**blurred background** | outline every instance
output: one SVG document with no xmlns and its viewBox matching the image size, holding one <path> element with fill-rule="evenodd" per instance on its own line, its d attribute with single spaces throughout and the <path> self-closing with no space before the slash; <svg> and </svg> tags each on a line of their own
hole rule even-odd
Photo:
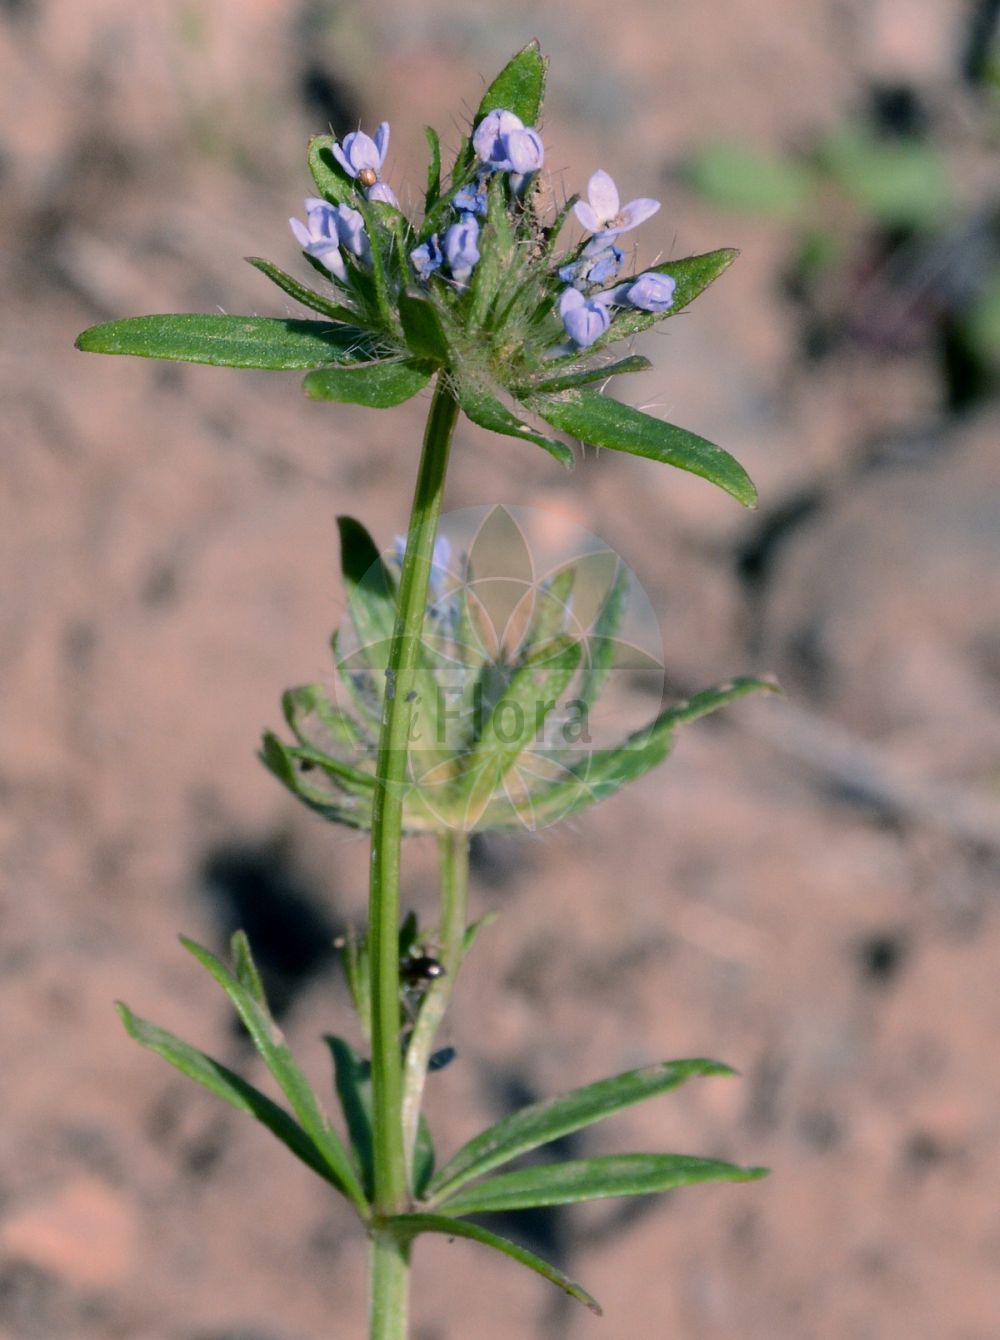
<svg viewBox="0 0 1000 1340">
<path fill-rule="evenodd" d="M 392 122 L 388 177 L 406 204 L 423 188 L 426 122 L 453 148 L 489 77 L 533 35 L 553 61 L 543 130 L 556 194 L 580 189 L 596 166 L 664 207 L 642 231 L 639 263 L 735 244 L 743 258 L 691 311 L 638 342 L 656 369 L 615 389 L 720 443 L 745 462 L 763 496 L 754 515 L 699 480 L 625 456 L 587 453 L 570 476 L 538 451 L 461 424 L 450 484 L 452 508 L 504 501 L 546 508 L 601 534 L 639 575 L 661 620 L 669 685 L 678 695 L 738 672 L 776 672 L 787 700 L 743 703 L 685 732 L 669 765 L 572 826 L 475 846 L 474 910 L 500 913 L 460 989 L 446 1038 L 460 1059 L 430 1083 L 430 1121 L 443 1151 L 518 1104 L 658 1057 L 717 1055 L 743 1077 L 697 1083 L 567 1143 L 566 1154 L 666 1148 L 771 1165 L 767 1182 L 521 1217 L 506 1228 L 582 1280 L 606 1306 L 601 1322 L 501 1257 L 439 1238 L 416 1248 L 415 1338 L 621 1337 L 988 1340 L 1000 1333 L 998 858 L 1000 854 L 1000 7 L 995 0 L 646 0 L 487 4 L 484 0 L 5 0 L 0 6 L 0 385 L 4 407 L 0 741 L 0 824 L 3 1119 L 0 1123 L 0 1337 L 5 1340 L 303 1340 L 363 1334 L 363 1248 L 345 1211 L 267 1135 L 126 1040 L 110 1007 L 115 997 L 261 1080 L 221 994 L 174 940 L 179 929 L 217 948 L 240 925 L 259 948 L 290 1039 L 317 1085 L 326 1083 L 321 1031 L 347 1028 L 348 998 L 330 941 L 365 912 L 366 844 L 299 809 L 253 759 L 261 727 L 279 725 L 282 688 L 329 674 L 326 640 L 342 611 L 333 516 L 357 514 L 386 545 L 404 525 L 425 403 L 378 413 L 305 402 L 296 377 L 85 357 L 71 347 L 81 327 L 116 316 L 170 310 L 291 313 L 291 304 L 239 258 L 262 254 L 308 278 L 286 223 L 308 191 L 307 135 Z M 408 847 L 406 902 L 431 913 L 434 853 L 418 840 Z"/>
</svg>

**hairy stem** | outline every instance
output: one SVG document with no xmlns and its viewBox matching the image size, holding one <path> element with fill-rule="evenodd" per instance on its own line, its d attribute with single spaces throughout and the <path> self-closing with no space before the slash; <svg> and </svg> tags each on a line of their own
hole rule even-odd
<svg viewBox="0 0 1000 1340">
<path fill-rule="evenodd" d="M 400 580 L 397 615 L 386 675 L 386 688 L 379 743 L 373 811 L 369 900 L 369 937 L 372 983 L 372 1052 L 375 1207 L 377 1214 L 390 1215 L 406 1210 L 409 1199 L 401 1117 L 402 1067 L 400 1051 L 400 987 L 398 938 L 400 906 L 400 860 L 404 795 L 407 783 L 407 758 L 415 680 L 435 542 L 452 435 L 459 410 L 446 378 L 439 376 L 428 416 Z M 372 1339 L 402 1333 L 372 1330 Z"/>
<path fill-rule="evenodd" d="M 371 1231 L 369 1261 L 370 1276 L 369 1307 L 369 1340 L 408 1340 L 409 1245 L 390 1234 L 375 1229 Z"/>
</svg>

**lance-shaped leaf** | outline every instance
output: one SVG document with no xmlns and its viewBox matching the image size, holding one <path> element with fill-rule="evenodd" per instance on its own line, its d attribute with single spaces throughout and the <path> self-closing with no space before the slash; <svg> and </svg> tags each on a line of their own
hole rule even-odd
<svg viewBox="0 0 1000 1340">
<path fill-rule="evenodd" d="M 498 1251 L 543 1277 L 586 1306 L 596 1315 L 602 1315 L 602 1309 L 593 1296 L 565 1275 L 562 1271 L 526 1249 L 480 1226 L 446 1216 L 423 1214 L 404 1214 L 384 1220 L 380 1226 L 383 1230 L 391 1232 L 406 1243 L 423 1233 L 443 1234 L 449 1238 L 466 1238 Z"/>
<path fill-rule="evenodd" d="M 314 1093 L 285 1043 L 283 1035 L 267 1011 L 212 952 L 183 936 L 180 942 L 206 969 L 227 994 L 262 1058 L 288 1099 L 294 1114 L 349 1198 L 363 1215 L 367 1210 L 367 1203 L 352 1162 L 340 1139 L 327 1120 Z"/>
<path fill-rule="evenodd" d="M 440 194 L 441 182 L 441 153 L 439 136 L 434 128 L 427 126 L 424 131 L 430 152 L 425 200 L 425 213 L 430 211 L 437 201 Z"/>
<path fill-rule="evenodd" d="M 308 166 L 319 194 L 332 204 L 349 204 L 354 208 L 357 204 L 357 191 L 355 181 L 346 174 L 332 153 L 332 145 L 337 142 L 335 137 L 330 135 L 317 135 L 310 140 L 308 151 Z"/>
<path fill-rule="evenodd" d="M 367 530 L 358 520 L 342 514 L 337 519 L 340 542 L 342 576 L 352 621 L 362 650 L 371 649 L 370 665 L 378 671 L 388 665 L 388 645 L 393 635 L 397 610 L 396 583 Z"/>
<path fill-rule="evenodd" d="M 126 1031 L 136 1042 L 159 1055 L 182 1073 L 234 1107 L 251 1115 L 281 1141 L 297 1158 L 341 1192 L 346 1189 L 314 1142 L 288 1112 L 237 1074 L 199 1050 L 133 1013 L 125 1004 L 118 1002 L 116 1007 Z"/>
<path fill-rule="evenodd" d="M 476 114 L 474 123 L 478 124 L 489 112 L 500 109 L 514 112 L 526 126 L 534 126 L 538 118 L 543 98 L 547 63 L 541 54 L 539 44 L 535 39 L 511 59 L 486 90 Z"/>
<path fill-rule="evenodd" d="M 490 182 L 487 194 L 487 215 L 479 240 L 480 257 L 471 280 L 471 300 L 468 319 L 468 327 L 471 332 L 481 326 L 499 293 L 504 279 L 510 275 L 516 258 L 516 245 L 507 205 L 502 175 L 496 173 Z"/>
<path fill-rule="evenodd" d="M 330 1050 L 333 1062 L 335 1090 L 343 1113 L 356 1163 L 361 1172 L 365 1195 L 370 1199 L 374 1193 L 374 1146 L 372 1124 L 371 1089 L 371 1065 L 360 1058 L 344 1040 L 333 1035 L 325 1035 L 324 1040 Z"/>
<path fill-rule="evenodd" d="M 262 981 L 252 954 L 248 938 L 243 930 L 236 930 L 230 940 L 230 948 L 237 979 L 265 1011 L 269 1009 Z"/>
<path fill-rule="evenodd" d="M 518 418 L 493 395 L 482 388 L 466 384 L 459 388 L 459 398 L 462 410 L 473 423 L 490 431 L 531 442 L 540 446 L 564 466 L 572 467 L 574 463 L 573 453 L 565 444 L 544 436 Z"/>
<path fill-rule="evenodd" d="M 711 713 L 734 700 L 756 691 L 780 691 L 773 680 L 742 677 L 695 695 L 691 698 L 664 711 L 648 726 L 634 733 L 619 748 L 593 751 L 572 769 L 573 778 L 549 785 L 531 797 L 535 822 L 542 825 L 566 818 L 612 795 L 628 783 L 643 776 L 668 757 L 677 727 Z M 495 818 L 489 810 L 479 828 L 513 826 L 510 815 L 499 806 Z"/>
<path fill-rule="evenodd" d="M 529 394 L 545 392 L 556 392 L 596 382 L 609 380 L 612 376 L 648 370 L 653 366 L 649 359 L 640 355 L 632 355 L 607 364 L 572 370 L 568 370 L 557 376 L 543 375 L 535 382 L 522 384 L 514 389 L 517 394 Z"/>
<path fill-rule="evenodd" d="M 616 306 L 613 310 L 613 319 L 609 329 L 585 351 L 588 357 L 600 352 L 606 347 L 644 330 L 661 321 L 679 314 L 730 266 L 740 253 L 736 249 L 724 248 L 709 253 L 668 261 L 649 267 L 649 271 L 670 276 L 676 285 L 671 306 L 666 311 L 652 313 L 625 306 Z M 550 375 L 557 376 L 560 370 L 579 363 L 581 355 L 579 350 L 546 361 Z"/>
<path fill-rule="evenodd" d="M 577 575 L 577 569 L 571 565 L 560 570 L 535 590 L 530 622 L 522 640 L 523 650 L 520 659 L 522 663 L 530 659 L 535 649 L 547 643 L 565 631 L 564 627 L 570 614 L 572 593 Z"/>
<path fill-rule="evenodd" d="M 502 1174 L 465 1189 L 438 1206 L 439 1211 L 447 1215 L 465 1215 L 567 1204 L 596 1199 L 651 1194 L 699 1183 L 718 1181 L 746 1182 L 766 1176 L 767 1170 L 759 1167 L 743 1167 L 716 1160 L 673 1154 L 632 1154 L 604 1156 L 535 1166 Z"/>
<path fill-rule="evenodd" d="M 626 609 L 630 575 L 625 565 L 619 562 L 615 578 L 601 607 L 587 640 L 588 658 L 582 673 L 578 700 L 588 709 L 597 701 L 615 663 L 619 648 L 617 637 Z"/>
<path fill-rule="evenodd" d="M 358 329 L 326 321 L 301 320 L 210 314 L 173 314 L 128 318 L 92 326 L 78 337 L 75 346 L 83 351 L 127 355 L 201 364 L 263 370 L 302 370 L 330 364 L 347 364 L 366 361 L 373 356 L 369 337 Z"/>
<path fill-rule="evenodd" d="M 309 398 L 383 408 L 395 406 L 413 397 L 427 385 L 434 369 L 423 362 L 412 359 L 383 360 L 346 367 L 329 367 L 308 373 L 304 380 L 304 388 Z"/>
<path fill-rule="evenodd" d="M 358 723 L 350 716 L 334 706 L 323 687 L 318 684 L 307 684 L 286 690 L 282 697 L 282 708 L 286 722 L 300 743 L 326 752 L 346 750 L 355 755 L 369 748 L 370 741 Z"/>
<path fill-rule="evenodd" d="M 592 391 L 577 388 L 554 395 L 538 395 L 530 402 L 533 409 L 551 425 L 587 443 L 655 460 L 695 474 L 722 488 L 748 508 L 756 505 L 757 491 L 742 466 L 724 450 L 695 434 Z"/>
<path fill-rule="evenodd" d="M 263 736 L 259 758 L 271 773 L 303 803 L 329 821 L 355 828 L 370 829 L 372 813 L 372 791 L 369 786 L 353 785 L 348 789 L 343 778 L 337 777 L 330 766 L 334 761 L 321 756 L 317 762 L 311 757 L 304 758 L 272 732 L 266 731 Z M 326 790 L 311 779 L 314 775 L 330 779 Z"/>
<path fill-rule="evenodd" d="M 434 1205 L 448 1198 L 464 1184 L 528 1152 L 602 1120 L 647 1099 L 678 1087 L 694 1076 L 733 1075 L 733 1070 L 724 1064 L 705 1059 L 697 1058 L 661 1063 L 622 1073 L 579 1088 L 551 1099 L 522 1108 L 482 1132 L 464 1145 L 439 1171 L 429 1184 L 427 1202 Z"/>
<path fill-rule="evenodd" d="M 374 1187 L 374 1152 L 371 1065 L 368 1061 L 358 1056 L 345 1041 L 332 1035 L 326 1035 L 324 1039 L 330 1049 L 334 1065 L 335 1087 L 346 1121 L 355 1158 L 361 1170 L 366 1195 L 372 1197 Z M 421 1195 L 434 1169 L 434 1151 L 426 1120 L 421 1116 L 414 1153 L 413 1195 Z"/>
<path fill-rule="evenodd" d="M 336 321 L 351 325 L 356 323 L 358 319 L 357 315 L 352 309 L 322 295 L 302 284 L 292 276 L 273 263 L 261 257 L 246 257 L 247 262 L 262 273 L 288 295 L 301 304 L 325 315 Z"/>
<path fill-rule="evenodd" d="M 460 757 L 458 776 L 454 784 L 464 803 L 464 823 L 470 827 L 475 825 L 493 798 L 503 789 L 512 769 L 526 749 L 543 741 L 544 725 L 576 671 L 581 655 L 581 644 L 562 635 L 535 649 L 516 669 L 493 707 L 469 753 Z M 519 793 L 522 788 L 519 783 L 514 787 Z"/>
<path fill-rule="evenodd" d="M 448 342 L 438 311 L 430 300 L 416 293 L 405 291 L 400 294 L 398 301 L 398 310 L 404 337 L 411 352 L 417 357 L 438 365 L 444 365 L 449 361 L 450 353 Z"/>
</svg>

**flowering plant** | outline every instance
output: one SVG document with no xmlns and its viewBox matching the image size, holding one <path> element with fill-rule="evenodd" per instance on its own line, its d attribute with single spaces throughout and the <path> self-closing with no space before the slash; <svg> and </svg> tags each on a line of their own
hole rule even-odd
<svg viewBox="0 0 1000 1340">
<path fill-rule="evenodd" d="M 245 368 L 303 369 L 309 397 L 381 408 L 397 405 L 434 384 L 407 535 L 386 558 L 359 521 L 340 518 L 341 555 L 350 615 L 332 643 L 347 706 L 314 683 L 289 690 L 282 701 L 293 744 L 266 732 L 262 760 L 297 797 L 325 818 L 371 831 L 369 924 L 345 943 L 345 965 L 369 1059 L 338 1037 L 330 1041 L 344 1134 L 331 1123 L 276 1028 L 245 935 L 233 937 L 231 966 L 203 947 L 183 941 L 227 993 L 288 1103 L 280 1105 L 211 1058 L 120 1006 L 129 1034 L 232 1105 L 248 1112 L 353 1205 L 371 1240 L 370 1337 L 405 1338 L 411 1242 L 423 1232 L 467 1237 L 509 1255 L 598 1311 L 592 1297 L 553 1266 L 474 1221 L 483 1212 L 654 1192 L 700 1181 L 754 1179 L 764 1171 L 687 1155 L 630 1153 L 498 1170 L 514 1159 L 696 1076 L 732 1073 L 720 1063 L 699 1059 L 660 1063 L 603 1080 L 509 1115 L 467 1143 L 438 1168 L 421 1108 L 426 1076 L 449 1058 L 433 1044 L 457 974 L 477 935 L 465 912 L 469 840 L 472 831 L 551 823 L 612 793 L 663 761 L 678 726 L 769 683 L 747 677 L 670 707 L 640 730 L 609 747 L 573 752 L 567 723 L 591 709 L 606 687 L 630 590 L 626 574 L 613 570 L 585 628 L 572 606 L 584 564 L 565 564 L 536 593 L 517 645 L 503 657 L 487 647 L 468 554 L 453 562 L 438 530 L 452 432 L 459 412 L 486 429 L 538 445 L 565 466 L 573 463 L 572 449 L 550 431 L 690 470 L 752 507 L 756 491 L 740 465 L 718 446 L 603 395 L 592 386 L 651 366 L 640 354 L 615 355 L 611 347 L 682 310 L 733 262 L 731 249 L 665 262 L 623 280 L 622 238 L 660 208 L 651 198 L 621 204 L 615 182 L 601 169 L 590 177 L 586 201 L 573 196 L 556 212 L 547 211 L 537 182 L 545 151 L 538 127 L 546 62 L 531 43 L 491 83 L 446 179 L 436 132 L 429 129 L 430 165 L 421 219 L 408 218 L 383 175 L 390 128 L 312 139 L 308 159 L 316 191 L 291 230 L 322 283 L 310 288 L 266 259 L 250 262 L 318 320 L 196 314 L 140 317 L 96 325 L 78 337 L 80 349 Z M 400 917 L 400 851 L 404 832 L 436 833 L 441 857 L 441 902 L 431 929 Z M 572 215 L 587 235 L 560 252 L 560 237 Z"/>
</svg>

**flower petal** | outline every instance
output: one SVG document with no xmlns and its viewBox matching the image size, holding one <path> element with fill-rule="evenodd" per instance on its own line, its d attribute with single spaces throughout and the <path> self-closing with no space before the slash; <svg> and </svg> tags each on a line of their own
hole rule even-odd
<svg viewBox="0 0 1000 1340">
<path fill-rule="evenodd" d="M 538 171 L 544 162 L 544 147 L 538 132 L 531 128 L 513 130 L 504 135 L 503 140 L 512 171 L 517 174 L 528 174 Z"/>
<path fill-rule="evenodd" d="M 356 176 L 366 168 L 377 172 L 381 164 L 378 148 L 372 138 L 362 131 L 350 132 L 344 139 L 343 148 L 350 165 L 351 176 Z"/>
<path fill-rule="evenodd" d="M 308 229 L 299 219 L 294 217 L 289 219 L 289 224 L 294 235 L 300 246 L 304 249 L 308 247 L 311 241 L 311 237 Z"/>
<path fill-rule="evenodd" d="M 579 290 L 571 287 L 564 290 L 559 299 L 559 315 L 565 320 L 567 313 L 584 305 L 586 300 Z"/>
<path fill-rule="evenodd" d="M 661 208 L 661 202 L 647 198 L 639 198 L 628 203 L 621 212 L 622 226 L 620 231 L 631 230 L 656 213 Z"/>
<path fill-rule="evenodd" d="M 578 220 L 585 229 L 592 233 L 599 233 L 602 228 L 602 221 L 595 212 L 591 205 L 583 201 L 578 201 L 574 207 L 574 212 Z"/>
<path fill-rule="evenodd" d="M 588 197 L 591 207 L 603 224 L 611 222 L 618 214 L 620 206 L 619 193 L 613 180 L 608 173 L 599 169 L 593 173 L 588 183 Z"/>
<path fill-rule="evenodd" d="M 378 155 L 378 167 L 381 167 L 384 161 L 388 147 L 390 134 L 390 127 L 388 122 L 382 121 L 375 132 L 374 141 Z"/>
<path fill-rule="evenodd" d="M 356 176 L 356 171 L 351 165 L 343 149 L 340 144 L 335 142 L 331 147 L 331 151 L 334 157 L 346 173 L 352 178 Z"/>
<path fill-rule="evenodd" d="M 397 197 L 391 187 L 386 183 L 379 181 L 369 188 L 366 194 L 369 201 L 384 203 L 398 209 L 399 205 Z"/>
</svg>

